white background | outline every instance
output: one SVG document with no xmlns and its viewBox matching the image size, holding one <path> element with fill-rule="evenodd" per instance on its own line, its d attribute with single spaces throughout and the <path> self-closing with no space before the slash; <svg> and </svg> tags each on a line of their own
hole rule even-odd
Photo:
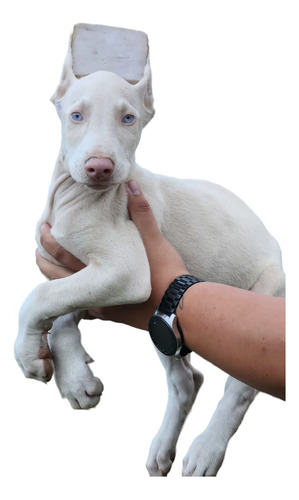
<svg viewBox="0 0 299 500">
<path fill-rule="evenodd" d="M 253 208 L 280 243 L 290 284 L 297 268 L 294 257 L 297 246 L 288 234 L 299 227 L 295 220 L 297 170 L 294 155 L 294 145 L 298 137 L 298 85 L 296 70 L 298 63 L 298 18 L 292 1 L 171 1 L 150 2 L 129 0 L 43 2 L 30 0 L 13 2 L 1 7 L 1 231 L 2 292 L 1 379 L 1 488 L 6 499 L 71 498 L 158 498 L 221 498 L 278 498 L 290 484 L 296 469 L 292 456 L 298 442 L 294 424 L 298 419 L 295 406 L 296 372 L 291 370 L 288 403 L 260 394 L 248 413 L 241 428 L 229 446 L 225 462 L 216 479 L 180 478 L 182 460 L 192 441 L 206 426 L 222 394 L 226 375 L 193 354 L 193 363 L 205 373 L 205 383 L 179 440 L 176 461 L 168 479 L 148 478 L 145 466 L 149 445 L 161 421 L 166 401 L 166 384 L 163 370 L 146 333 L 113 324 L 86 323 L 82 325 L 84 344 L 96 362 L 91 366 L 106 386 L 98 408 L 88 411 L 75 411 L 61 398 L 53 381 L 46 385 L 24 378 L 13 357 L 13 345 L 17 330 L 18 308 L 28 293 L 42 279 L 35 265 L 35 224 L 44 206 L 50 179 L 59 146 L 60 124 L 49 98 L 56 89 L 73 24 L 80 22 L 126 27 L 145 31 L 149 35 L 156 116 L 144 132 L 137 154 L 137 162 L 154 171 L 181 177 L 204 178 L 222 184 L 236 193 Z M 291 354 L 295 350 L 290 327 Z"/>
</svg>

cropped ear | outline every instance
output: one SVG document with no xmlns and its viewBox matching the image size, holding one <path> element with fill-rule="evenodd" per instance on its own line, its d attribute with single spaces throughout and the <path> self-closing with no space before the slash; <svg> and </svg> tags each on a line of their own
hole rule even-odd
<svg viewBox="0 0 299 500">
<path fill-rule="evenodd" d="M 145 112 L 144 117 L 144 126 L 151 120 L 155 113 L 154 106 L 154 102 L 152 90 L 152 79 L 150 63 L 149 57 L 148 56 L 146 65 L 144 70 L 144 74 L 142 78 L 136 85 L 136 89 L 141 96 L 143 100 L 144 108 Z"/>
<path fill-rule="evenodd" d="M 50 100 L 56 107 L 58 114 L 61 109 L 61 105 L 60 101 L 65 94 L 67 90 L 73 82 L 77 80 L 73 72 L 72 45 L 71 47 L 72 42 L 72 38 L 70 38 L 69 46 L 67 54 L 65 59 L 61 76 L 60 82 L 55 92 L 52 96 Z"/>
</svg>

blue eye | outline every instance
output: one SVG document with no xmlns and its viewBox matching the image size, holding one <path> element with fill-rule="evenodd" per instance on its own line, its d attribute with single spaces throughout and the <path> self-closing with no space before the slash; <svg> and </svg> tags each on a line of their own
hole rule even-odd
<svg viewBox="0 0 299 500">
<path fill-rule="evenodd" d="M 135 120 L 135 119 L 134 115 L 130 114 L 126 114 L 122 119 L 122 123 L 127 124 L 132 124 Z"/>
<path fill-rule="evenodd" d="M 71 115 L 72 119 L 76 122 L 82 121 L 83 119 L 83 115 L 79 112 L 73 112 Z"/>
</svg>

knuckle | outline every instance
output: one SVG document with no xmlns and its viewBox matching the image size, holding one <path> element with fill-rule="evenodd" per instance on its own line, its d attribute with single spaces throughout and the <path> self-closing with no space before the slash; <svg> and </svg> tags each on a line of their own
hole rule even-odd
<svg viewBox="0 0 299 500">
<path fill-rule="evenodd" d="M 52 256 L 59 262 L 63 261 L 65 255 L 65 251 L 63 247 L 59 245 L 57 245 L 54 250 Z"/>
<path fill-rule="evenodd" d="M 138 205 L 138 210 L 141 212 L 148 212 L 152 209 L 151 208 L 148 202 L 144 199 L 145 200 L 140 201 Z"/>
</svg>

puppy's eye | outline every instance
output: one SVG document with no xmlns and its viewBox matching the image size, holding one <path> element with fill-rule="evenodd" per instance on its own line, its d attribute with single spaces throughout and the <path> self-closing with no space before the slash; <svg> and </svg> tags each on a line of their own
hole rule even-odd
<svg viewBox="0 0 299 500">
<path fill-rule="evenodd" d="M 73 112 L 71 115 L 71 116 L 73 120 L 73 121 L 78 122 L 82 121 L 83 119 L 83 115 L 79 112 Z"/>
<path fill-rule="evenodd" d="M 121 121 L 123 122 L 121 123 L 128 124 L 132 124 L 135 120 L 135 119 L 134 115 L 130 114 L 128 114 L 124 115 L 124 116 Z"/>
</svg>

